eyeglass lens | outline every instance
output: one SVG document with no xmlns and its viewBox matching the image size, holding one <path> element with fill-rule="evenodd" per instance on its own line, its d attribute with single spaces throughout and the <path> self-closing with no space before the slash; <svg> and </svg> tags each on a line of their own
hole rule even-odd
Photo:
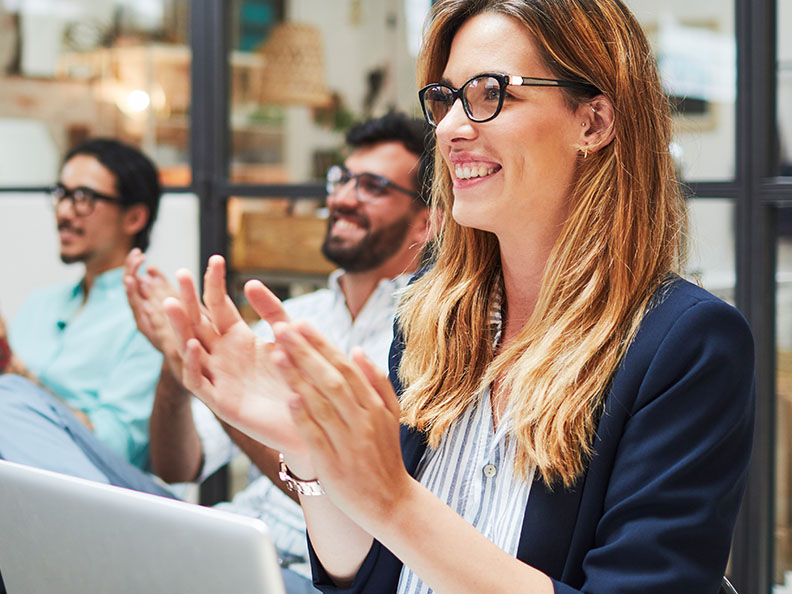
<svg viewBox="0 0 792 594">
<path fill-rule="evenodd" d="M 482 121 L 493 117 L 497 112 L 501 103 L 501 84 L 499 80 L 491 76 L 483 75 L 474 78 L 467 82 L 460 90 L 464 108 L 468 115 L 475 121 Z M 423 100 L 426 112 L 433 124 L 439 123 L 451 108 L 456 98 L 453 89 L 444 85 L 436 85 L 428 88 L 423 96 Z"/>
<path fill-rule="evenodd" d="M 71 205 L 77 215 L 83 216 L 91 213 L 94 209 L 96 199 L 98 198 L 97 193 L 88 188 L 79 187 L 72 190 L 69 190 L 61 184 L 57 184 L 51 192 L 55 208 L 63 201 L 67 199 L 71 201 Z"/>
<path fill-rule="evenodd" d="M 354 175 L 350 174 L 347 170 L 339 166 L 333 166 L 328 170 L 327 177 L 327 185 L 326 187 L 328 194 L 333 194 L 343 186 L 347 184 L 350 180 L 354 180 L 357 198 L 363 201 L 373 199 L 382 195 L 385 191 L 387 186 L 387 182 L 370 173 L 363 173 Z"/>
<path fill-rule="evenodd" d="M 373 175 L 364 173 L 357 176 L 357 187 L 359 195 L 360 195 L 366 198 L 372 198 L 382 196 L 386 189 L 387 184 Z"/>
</svg>

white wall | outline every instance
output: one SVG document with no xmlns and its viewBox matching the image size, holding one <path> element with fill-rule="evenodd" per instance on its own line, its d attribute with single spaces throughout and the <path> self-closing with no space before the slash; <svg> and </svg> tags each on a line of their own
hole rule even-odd
<svg viewBox="0 0 792 594">
<path fill-rule="evenodd" d="M 49 284 L 80 279 L 83 268 L 80 264 L 66 265 L 59 260 L 58 242 L 53 213 L 49 198 L 42 194 L 23 193 L 19 194 L 0 194 L 0 291 L 0 313 L 9 321 L 30 291 Z M 171 194 L 163 196 L 148 255 L 150 260 L 170 276 L 179 268 L 185 267 L 197 274 L 199 263 L 199 211 L 197 198 L 190 194 Z"/>
</svg>

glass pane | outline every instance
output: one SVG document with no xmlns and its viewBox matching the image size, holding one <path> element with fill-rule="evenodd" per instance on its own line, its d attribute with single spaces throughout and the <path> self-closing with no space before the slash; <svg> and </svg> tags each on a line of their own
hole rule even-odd
<svg viewBox="0 0 792 594">
<path fill-rule="evenodd" d="M 4 192 L 0 197 L 0 252 L 6 256 L 0 258 L 0 278 L 9 280 L 3 283 L 0 293 L 0 315 L 9 323 L 19 308 L 34 290 L 54 283 L 75 282 L 83 272 L 83 265 L 62 263 L 59 257 L 59 240 L 50 196 L 44 193 L 26 191 L 22 192 Z M 146 259 L 157 266 L 173 280 L 174 274 L 179 268 L 187 268 L 199 279 L 199 201 L 197 195 L 186 193 L 175 193 L 162 195 L 157 219 L 152 230 L 151 242 Z"/>
<path fill-rule="evenodd" d="M 734 28 L 734 0 L 669 0 L 662 2 L 651 0 L 625 0 L 642 24 L 651 42 L 659 67 L 664 87 L 674 106 L 674 139 L 672 147 L 681 176 L 688 181 L 729 181 L 735 177 L 735 146 L 736 50 Z"/>
<path fill-rule="evenodd" d="M 0 139 L 0 187 L 50 184 L 57 172 L 61 155 L 71 146 L 90 136 L 112 136 L 140 147 L 159 165 L 164 185 L 185 185 L 190 183 L 188 128 L 190 91 L 188 29 L 188 0 L 0 0 Z"/>
<path fill-rule="evenodd" d="M 422 24 L 431 4 L 430 0 L 376 1 L 350 0 L 342 3 L 317 0 L 233 0 L 229 2 L 233 31 L 231 61 L 231 133 L 230 176 L 233 181 L 245 183 L 299 183 L 322 178 L 329 162 L 337 161 L 337 147 L 342 144 L 344 132 L 353 122 L 395 108 L 419 116 L 415 75 L 415 60 Z"/>
<path fill-rule="evenodd" d="M 687 201 L 689 219 L 688 242 L 688 254 L 686 272 L 687 277 L 727 302 L 734 304 L 735 272 L 735 203 L 730 199 L 698 199 L 694 198 Z"/>
<path fill-rule="evenodd" d="M 792 208 L 778 209 L 777 228 L 776 313 L 776 341 L 777 365 L 776 388 L 776 441 L 775 526 L 773 588 L 774 594 L 786 594 L 792 591 Z"/>
<path fill-rule="evenodd" d="M 779 139 L 779 175 L 792 176 L 792 38 L 789 34 L 792 23 L 792 0 L 777 0 L 777 62 L 778 66 L 777 79 L 777 120 Z"/>
<path fill-rule="evenodd" d="M 247 321 L 252 322 L 260 319 L 245 300 L 242 289 L 245 282 L 252 278 L 261 279 L 279 298 L 284 299 L 313 291 L 326 285 L 327 276 L 335 267 L 321 255 L 321 246 L 327 226 L 327 215 L 322 201 L 312 198 L 297 199 L 277 198 L 232 198 L 229 201 L 227 210 L 229 233 L 231 239 L 230 260 L 231 279 L 230 283 L 232 296 Z"/>
</svg>

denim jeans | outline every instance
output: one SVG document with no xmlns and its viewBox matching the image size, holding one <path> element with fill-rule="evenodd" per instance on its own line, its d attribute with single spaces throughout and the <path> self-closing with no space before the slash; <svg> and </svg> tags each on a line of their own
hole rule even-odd
<svg viewBox="0 0 792 594">
<path fill-rule="evenodd" d="M 0 376 L 0 458 L 10 461 L 161 496 L 175 497 L 168 489 L 158 483 L 152 476 L 128 462 L 97 439 L 91 431 L 65 406 L 49 392 L 20 376 L 5 374 Z"/>
</svg>

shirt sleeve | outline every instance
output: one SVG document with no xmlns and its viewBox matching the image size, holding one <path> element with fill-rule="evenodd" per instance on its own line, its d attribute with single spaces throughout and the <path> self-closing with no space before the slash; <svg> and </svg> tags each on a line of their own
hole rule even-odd
<svg viewBox="0 0 792 594">
<path fill-rule="evenodd" d="M 223 466 L 229 463 L 240 451 L 234 444 L 220 423 L 209 408 L 194 396 L 191 404 L 194 425 L 199 436 L 201 443 L 203 458 L 203 465 L 197 482 L 202 482 Z"/>
<path fill-rule="evenodd" d="M 85 411 L 93 426 L 93 431 L 97 438 L 126 459 L 138 467 L 145 468 L 148 463 L 148 424 L 153 404 L 154 393 L 162 363 L 162 357 L 139 332 L 134 330 L 118 361 L 99 390 L 95 407 Z"/>
</svg>

